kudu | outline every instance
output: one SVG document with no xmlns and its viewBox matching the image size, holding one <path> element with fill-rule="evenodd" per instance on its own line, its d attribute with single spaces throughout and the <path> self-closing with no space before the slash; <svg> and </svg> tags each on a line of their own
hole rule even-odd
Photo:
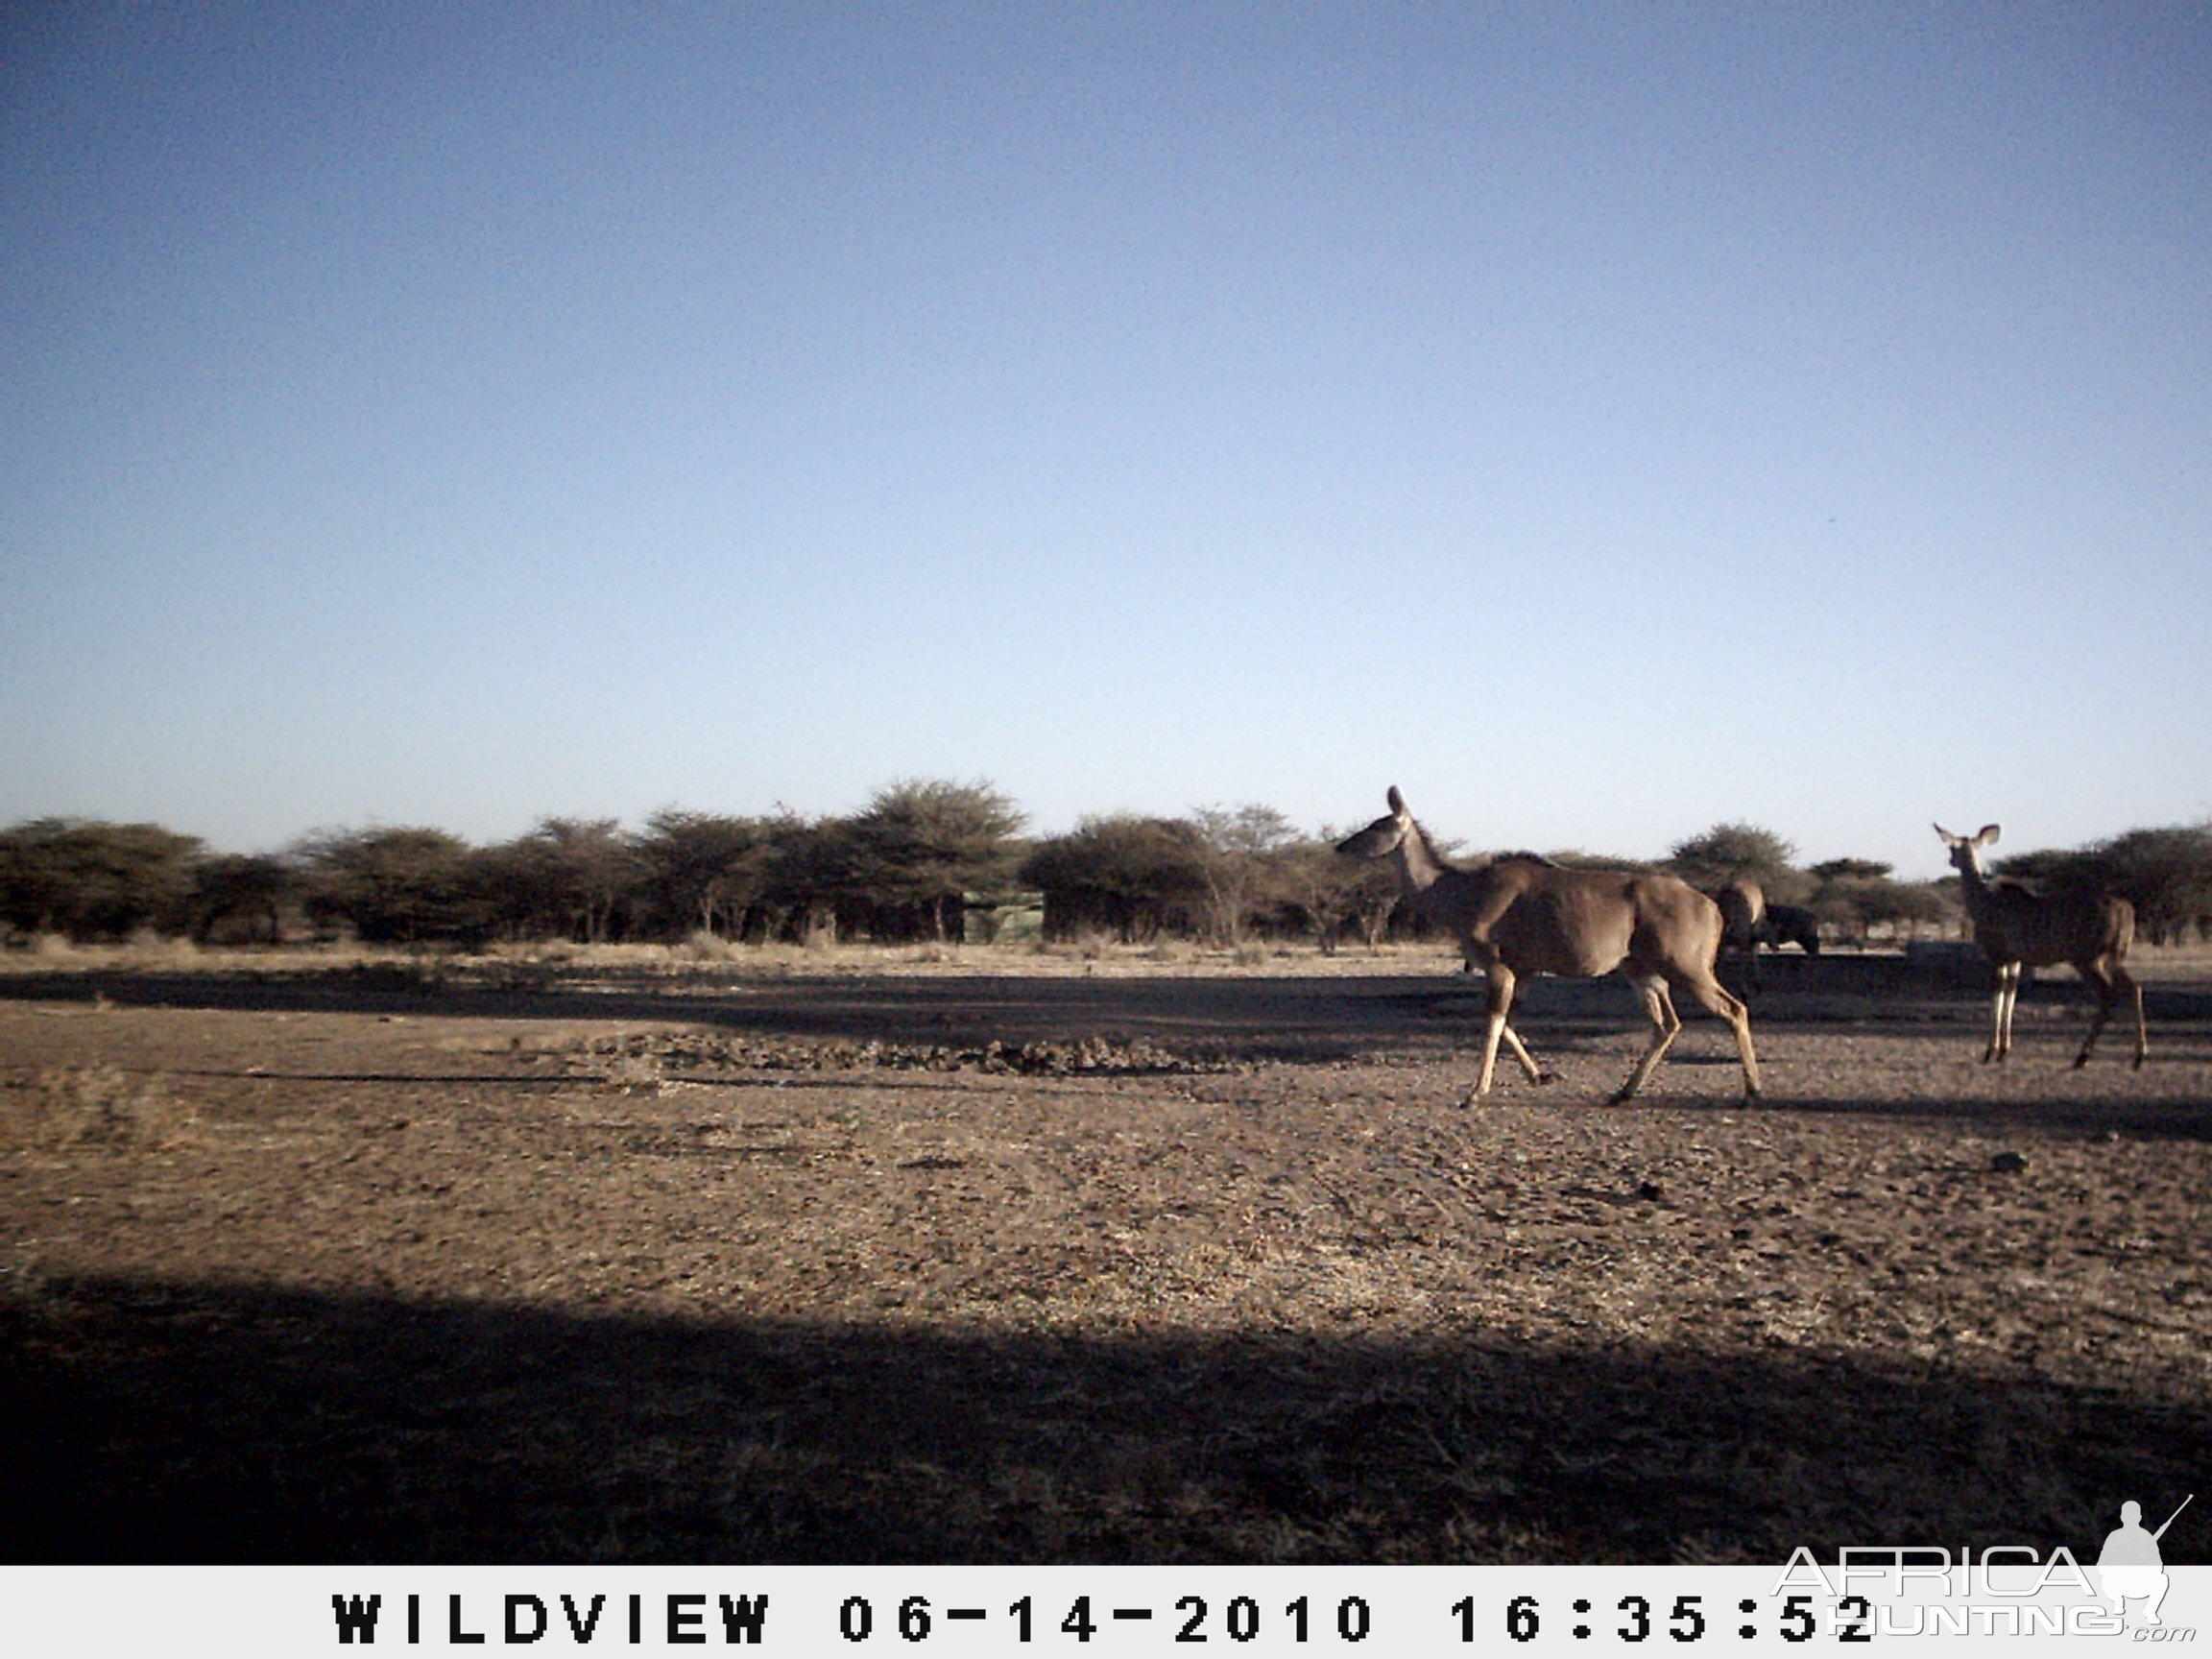
<svg viewBox="0 0 2212 1659">
<path fill-rule="evenodd" d="M 1719 909 L 1722 923 L 1721 955 L 1732 950 L 1745 954 L 1749 960 L 1745 983 L 1752 993 L 1762 988 L 1758 950 L 1762 938 L 1760 929 L 1767 911 L 1762 887 L 1747 878 L 1738 878 L 1709 894 Z"/>
<path fill-rule="evenodd" d="M 2004 1061 L 2010 1049 L 2014 1010 L 2022 968 L 2070 963 L 2097 996 L 2098 1007 L 2073 1067 L 2083 1068 L 2122 992 L 2132 1000 L 2136 1030 L 2133 1067 L 2141 1068 L 2148 1052 L 2142 992 L 2124 965 L 2134 932 L 2134 910 L 2128 900 L 2080 887 L 2041 893 L 2005 877 L 1990 880 L 1982 872 L 1979 850 L 1999 840 L 2000 825 L 1988 824 L 1971 838 L 1954 834 L 1935 825 L 1960 878 L 1965 907 L 1976 939 L 1991 960 L 1997 974 L 1990 1039 L 1983 1062 Z"/>
<path fill-rule="evenodd" d="M 1395 785 L 1386 794 L 1390 812 L 1338 845 L 1339 854 L 1393 858 L 1404 894 L 1416 913 L 1453 934 L 1468 962 L 1483 969 L 1487 982 L 1487 1021 L 1479 1075 L 1471 1098 L 1489 1093 L 1502 1041 L 1534 1082 L 1551 1081 L 1509 1022 L 1520 978 L 1527 974 L 1598 977 L 1623 966 L 1642 996 L 1653 1027 L 1650 1043 L 1612 1099 L 1616 1104 L 1633 1097 L 1667 1052 L 1682 1026 L 1670 991 L 1682 987 L 1729 1023 L 1736 1039 L 1748 1096 L 1762 1092 L 1745 1006 L 1719 984 L 1714 969 L 1721 933 L 1720 913 L 1713 902 L 1671 875 L 1562 868 L 1529 854 L 1506 854 L 1471 870 L 1446 864 L 1432 853 Z"/>
</svg>

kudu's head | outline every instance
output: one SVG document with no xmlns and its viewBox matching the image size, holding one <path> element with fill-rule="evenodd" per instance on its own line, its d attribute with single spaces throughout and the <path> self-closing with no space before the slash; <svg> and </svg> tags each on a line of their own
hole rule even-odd
<svg viewBox="0 0 2212 1659">
<path fill-rule="evenodd" d="M 1397 787 L 1389 787 L 1386 798 L 1390 812 L 1339 843 L 1334 851 L 1341 855 L 1374 858 L 1387 855 L 1403 844 L 1413 826 L 1413 821 Z"/>
<path fill-rule="evenodd" d="M 1938 824 L 1933 827 L 1948 848 L 1951 865 L 1963 876 L 1982 877 L 1979 855 L 1980 848 L 1996 843 L 2000 835 L 2000 825 L 1988 824 L 1972 837 L 1957 836 Z"/>
</svg>

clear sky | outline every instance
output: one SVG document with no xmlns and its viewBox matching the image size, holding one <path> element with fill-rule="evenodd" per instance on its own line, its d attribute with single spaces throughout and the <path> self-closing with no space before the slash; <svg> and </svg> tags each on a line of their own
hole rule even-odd
<svg viewBox="0 0 2212 1659">
<path fill-rule="evenodd" d="M 1365 822 L 1394 781 L 1435 830 L 1467 842 L 1651 855 L 1721 820 L 1763 824 L 1815 859 L 1851 854 L 1938 873 L 1931 823 L 2004 823 L 2011 851 L 2212 817 L 2212 11 L 2203 5 L 10 5 L 0 20 L 0 824 L 51 813 L 156 821 L 246 852 L 325 827 L 421 823 L 498 841 L 551 814 L 641 820 L 653 810 L 850 812 L 897 778 L 990 779 L 1050 832 L 1087 813 L 1263 802 L 1307 827 Z"/>
</svg>

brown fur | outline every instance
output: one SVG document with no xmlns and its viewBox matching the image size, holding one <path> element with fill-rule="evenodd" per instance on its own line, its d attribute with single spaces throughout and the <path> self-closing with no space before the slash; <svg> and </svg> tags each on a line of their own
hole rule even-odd
<svg viewBox="0 0 2212 1659">
<path fill-rule="evenodd" d="M 1350 856 L 1393 857 L 1407 898 L 1417 913 L 1454 934 L 1470 967 L 1480 966 L 1488 982 L 1487 1025 L 1477 1096 L 1489 1092 L 1502 1041 L 1535 1082 L 1550 1081 L 1508 1022 L 1520 976 L 1542 974 L 1589 978 L 1624 968 L 1642 995 L 1653 1029 L 1650 1044 L 1614 1097 L 1619 1102 L 1637 1094 L 1682 1026 L 1671 992 L 1682 987 L 1730 1024 L 1737 1041 L 1748 1096 L 1761 1093 L 1751 1035 L 1744 1006 L 1721 987 L 1713 971 L 1721 936 L 1721 914 L 1713 902 L 1674 877 L 1650 873 L 1566 868 L 1516 854 L 1470 870 L 1449 865 L 1434 855 L 1395 786 L 1388 793 L 1390 813 L 1341 843 L 1336 851 Z"/>
<path fill-rule="evenodd" d="M 1767 910 L 1763 890 L 1756 882 L 1738 878 L 1710 894 L 1720 910 L 1723 926 L 1722 950 L 1739 950 L 1749 957 L 1746 984 L 1755 992 L 1761 985 L 1758 952 L 1759 928 Z"/>
<path fill-rule="evenodd" d="M 2083 1067 L 2122 994 L 2131 998 L 2137 1031 L 2133 1066 L 2140 1069 L 2147 1055 L 2147 1034 L 2141 991 L 2124 965 L 2134 934 L 2134 908 L 2126 898 L 2080 888 L 2042 894 L 2011 878 L 1987 879 L 1980 867 L 1980 849 L 1998 840 L 2001 827 L 1991 823 L 1971 837 L 1958 836 L 1935 825 L 1960 877 L 1963 900 L 1976 940 L 1989 956 L 1997 974 L 1991 1034 L 1984 1063 L 2005 1060 L 2010 1048 L 2013 1013 L 2022 967 L 2071 964 L 2097 996 L 2098 1008 L 2074 1066 Z"/>
</svg>

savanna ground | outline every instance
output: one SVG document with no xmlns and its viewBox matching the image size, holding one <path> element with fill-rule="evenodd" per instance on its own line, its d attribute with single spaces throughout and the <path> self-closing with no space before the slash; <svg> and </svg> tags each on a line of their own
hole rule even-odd
<svg viewBox="0 0 2212 1659">
<path fill-rule="evenodd" d="M 1791 1548 L 1925 1541 L 2095 1549 L 2126 1497 L 2161 1516 L 2212 1470 L 2212 962 L 2139 950 L 2152 998 L 2152 1060 L 2132 1072 L 2117 1027 L 2087 1071 L 2068 1069 L 2089 1003 L 2069 973 L 2024 994 L 2011 1063 L 1983 1068 L 1986 971 L 1944 977 L 1877 955 L 1774 961 L 1753 1011 L 1769 1094 L 1747 1105 L 1724 1027 L 1698 1013 L 1642 1099 L 1603 1105 L 1644 1040 L 1622 983 L 1539 981 L 1518 1024 L 1563 1079 L 1538 1090 L 1514 1071 L 1469 1108 L 1479 988 L 1435 950 L 1326 958 L 968 950 L 912 952 L 541 953 L 432 965 L 197 954 L 15 953 L 0 974 L 0 1552 L 12 1561 L 1780 1561 Z M 2212 1529 L 2183 1524 L 2165 1540 L 2168 1561 L 2212 1561 Z"/>
</svg>

